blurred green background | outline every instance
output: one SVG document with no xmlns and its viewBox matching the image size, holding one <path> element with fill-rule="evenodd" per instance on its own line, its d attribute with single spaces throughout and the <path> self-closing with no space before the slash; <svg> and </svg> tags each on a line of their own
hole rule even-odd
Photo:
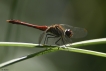
<svg viewBox="0 0 106 71">
<path fill-rule="evenodd" d="M 104 0 L 0 0 L 0 41 L 3 42 L 1 41 L 21 42 L 34 43 L 38 43 L 38 38 L 39 36 L 42 32 L 36 29 L 30 28 L 25 26 L 17 25 L 10 24 L 6 22 L 6 20 L 11 19 L 17 19 L 23 21 L 40 25 L 51 25 L 56 23 L 60 23 L 67 24 L 79 27 L 83 27 L 87 29 L 88 33 L 88 34 L 85 38 L 76 40 L 73 39 L 73 43 L 75 41 L 87 40 L 92 39 L 101 38 L 106 36 L 106 11 L 106 1 Z M 41 56 L 36 57 L 20 62 L 4 68 L 4 69 L 8 69 L 8 71 L 106 71 L 106 58 L 99 57 L 90 55 L 75 53 L 71 52 L 60 51 L 56 52 L 48 54 Z M 0 63 L 19 57 L 26 55 L 31 53 L 40 51 L 41 49 L 30 48 L 12 47 L 0 47 Z M 100 44 L 102 45 L 96 45 L 84 47 L 81 47 L 81 48 L 98 51 L 105 52 L 106 52 L 106 45 Z"/>
</svg>

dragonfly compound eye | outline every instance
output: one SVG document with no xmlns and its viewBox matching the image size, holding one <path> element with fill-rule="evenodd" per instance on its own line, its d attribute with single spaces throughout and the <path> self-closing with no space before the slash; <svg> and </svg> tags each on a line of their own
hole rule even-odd
<svg viewBox="0 0 106 71">
<path fill-rule="evenodd" d="M 71 30 L 70 29 L 66 29 L 65 31 L 65 35 L 69 36 L 67 37 L 72 37 L 73 34 Z"/>
</svg>

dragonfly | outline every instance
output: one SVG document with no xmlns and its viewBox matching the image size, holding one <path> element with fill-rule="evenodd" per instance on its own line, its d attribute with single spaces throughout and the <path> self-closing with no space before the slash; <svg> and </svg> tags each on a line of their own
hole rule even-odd
<svg viewBox="0 0 106 71">
<path fill-rule="evenodd" d="M 75 27 L 65 24 L 56 24 L 49 26 L 44 25 L 42 26 L 28 23 L 20 21 L 21 20 L 8 20 L 6 21 L 13 24 L 24 25 L 30 27 L 32 27 L 40 30 L 44 32 L 40 35 L 39 40 L 39 44 L 41 44 L 42 40 L 44 37 L 45 34 L 44 44 L 48 44 L 48 40 L 51 38 L 54 38 L 52 39 L 57 38 L 55 42 L 56 45 L 66 45 L 68 43 L 72 43 L 72 40 L 70 39 L 75 38 L 82 38 L 86 36 L 87 34 L 87 30 L 84 28 Z"/>
</svg>

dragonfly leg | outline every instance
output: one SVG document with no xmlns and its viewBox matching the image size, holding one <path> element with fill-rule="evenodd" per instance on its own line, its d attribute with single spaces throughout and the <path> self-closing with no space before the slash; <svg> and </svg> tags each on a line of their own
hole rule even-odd
<svg viewBox="0 0 106 71">
<path fill-rule="evenodd" d="M 58 42 L 61 38 L 61 37 L 54 43 L 57 45 L 59 45 Z M 61 47 L 58 47 L 58 51 L 59 49 Z"/>
<path fill-rule="evenodd" d="M 65 46 L 62 48 L 66 48 L 66 46 L 65 42 L 66 42 L 62 37 L 62 41 Z"/>
<path fill-rule="evenodd" d="M 58 36 L 51 34 L 46 34 L 45 41 L 44 39 L 44 44 L 47 44 L 48 43 L 48 39 L 51 38 L 56 38 Z"/>
<path fill-rule="evenodd" d="M 66 37 L 66 41 L 71 47 L 72 40 L 70 38 Z M 70 39 L 70 40 L 69 41 L 69 39 Z"/>
<path fill-rule="evenodd" d="M 65 46 L 66 46 L 64 41 L 62 37 L 62 41 Z"/>
<path fill-rule="evenodd" d="M 58 42 L 61 38 L 61 37 L 54 43 L 57 45 L 59 45 Z"/>
<path fill-rule="evenodd" d="M 45 45 L 46 43 L 48 34 L 46 34 L 44 42 Z"/>
</svg>

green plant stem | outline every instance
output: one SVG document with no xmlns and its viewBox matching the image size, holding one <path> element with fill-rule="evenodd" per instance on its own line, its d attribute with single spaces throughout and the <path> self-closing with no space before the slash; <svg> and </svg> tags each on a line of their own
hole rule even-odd
<svg viewBox="0 0 106 71">
<path fill-rule="evenodd" d="M 70 46 L 74 47 L 78 47 L 90 45 L 101 44 L 102 44 L 106 43 L 106 38 L 101 38 L 99 39 L 95 39 L 83 41 L 72 43 L 72 45 Z"/>
<path fill-rule="evenodd" d="M 36 56 L 44 54 L 50 51 L 51 49 L 47 50 L 44 50 L 37 52 L 24 56 L 17 58 L 11 60 L 0 64 L 0 68 L 2 68 L 13 64 L 19 62 L 33 57 Z"/>
<path fill-rule="evenodd" d="M 56 46 L 55 48 L 46 50 L 41 50 L 43 51 L 33 53 L 29 55 L 23 56 L 19 58 L 13 59 L 11 60 L 0 64 L 0 68 L 2 68 L 13 64 L 27 59 L 37 56 L 41 55 L 52 52 L 57 51 L 58 51 L 58 48 Z M 106 57 L 106 53 L 99 52 L 88 50 L 83 49 L 73 48 L 72 47 L 67 49 L 60 48 L 59 50 L 69 51 L 73 52 L 77 52 L 82 53 L 94 55 L 104 57 Z"/>
<path fill-rule="evenodd" d="M 106 57 L 106 53 L 99 52 L 90 50 L 81 49 L 77 48 L 72 48 L 75 47 L 88 46 L 88 45 L 101 44 L 106 43 L 106 38 L 102 38 L 100 39 L 96 39 L 84 41 L 73 43 L 72 43 L 70 47 L 70 44 L 65 45 L 68 47 L 66 48 L 61 48 L 65 46 L 64 45 L 62 46 L 51 46 L 43 45 L 39 46 L 39 44 L 27 43 L 23 43 L 9 42 L 0 42 L 0 46 L 15 46 L 28 47 L 32 47 L 43 48 L 47 48 L 47 47 L 50 49 L 46 50 L 45 50 L 38 52 L 28 55 L 18 58 L 5 62 L 1 64 L 0 63 L 0 68 L 13 64 L 27 59 L 37 56 L 52 52 L 60 50 L 65 51 L 75 52 L 80 53 L 89 54 L 97 56 Z"/>
<path fill-rule="evenodd" d="M 42 48 L 52 47 L 54 46 L 43 45 L 39 46 L 39 44 L 28 43 L 16 42 L 0 42 L 0 46 L 17 46 L 24 47 L 28 47 L 37 48 L 35 47 L 40 48 Z M 102 44 L 106 43 L 106 38 L 102 38 L 98 39 L 95 39 L 83 41 L 72 43 L 71 42 L 71 47 L 78 47 L 90 45 L 101 44 Z M 70 46 L 70 44 L 67 44 L 67 46 Z M 44 46 L 45 46 L 46 47 L 44 47 Z"/>
</svg>

